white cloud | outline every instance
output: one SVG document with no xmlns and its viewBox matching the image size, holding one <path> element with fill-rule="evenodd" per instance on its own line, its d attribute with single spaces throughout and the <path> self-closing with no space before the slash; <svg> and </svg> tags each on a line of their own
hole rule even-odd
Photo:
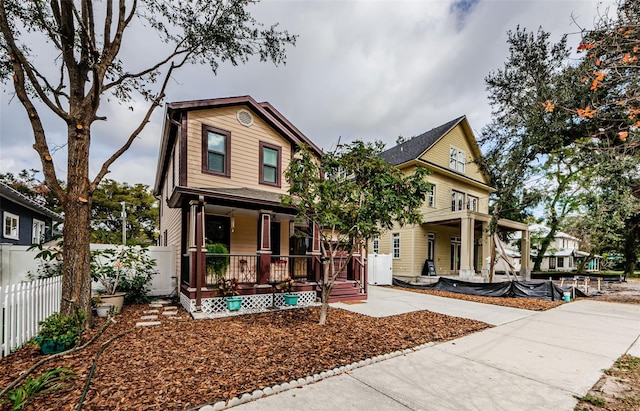
<svg viewBox="0 0 640 411">
<path fill-rule="evenodd" d="M 486 97 L 484 78 L 490 71 L 501 67 L 508 53 L 506 31 L 515 29 L 517 25 L 535 31 L 540 25 L 558 40 L 563 33 L 580 32 L 570 19 L 573 13 L 583 27 L 591 27 L 600 1 L 583 0 L 489 1 L 461 0 L 451 1 L 279 1 L 269 0 L 252 7 L 254 17 L 268 25 L 278 21 L 281 28 L 300 35 L 297 46 L 288 50 L 287 65 L 278 67 L 252 59 L 247 65 L 233 67 L 229 64 L 221 65 L 215 78 L 207 66 L 188 67 L 174 75 L 167 93 L 167 101 L 175 101 L 251 94 L 257 101 L 269 101 L 303 132 L 321 147 L 330 148 L 341 135 L 343 141 L 355 139 L 380 139 L 392 145 L 399 134 L 408 137 L 419 134 L 465 113 L 475 131 L 480 129 L 490 120 L 490 109 Z M 0 171 L 18 171 L 23 168 L 41 168 L 32 147 L 33 143 L 27 118 L 18 100 L 8 104 L 9 94 L 3 93 L 0 109 Z M 92 130 L 91 170 L 94 175 L 103 161 L 123 143 L 146 109 L 144 102 L 120 106 L 103 102 L 100 113 L 108 117 L 108 123 L 97 123 Z M 115 163 L 107 177 L 130 183 L 150 184 L 154 181 L 163 110 L 158 108 L 150 123 L 128 152 Z M 136 40 L 123 51 L 132 67 L 142 67 L 160 45 L 153 35 L 136 27 L 130 32 Z M 59 144 L 64 144 L 66 128 L 62 122 L 43 115 L 49 136 Z M 64 156 L 59 154 L 54 157 L 62 173 L 66 168 Z M 569 40 L 576 44 L 580 36 L 574 34 Z"/>
</svg>

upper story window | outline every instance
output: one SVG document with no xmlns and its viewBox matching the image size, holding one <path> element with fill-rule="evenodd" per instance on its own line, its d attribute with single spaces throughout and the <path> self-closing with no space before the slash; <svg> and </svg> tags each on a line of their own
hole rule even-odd
<svg viewBox="0 0 640 411">
<path fill-rule="evenodd" d="M 467 198 L 467 210 L 474 211 L 478 212 L 478 198 L 474 196 L 468 195 Z"/>
<path fill-rule="evenodd" d="M 435 207 L 435 185 L 431 184 L 427 193 L 427 205 L 430 207 Z"/>
<path fill-rule="evenodd" d="M 203 125 L 203 172 L 211 173 L 229 177 L 230 175 L 230 133 L 210 126 Z"/>
<path fill-rule="evenodd" d="M 466 155 L 464 151 L 453 146 L 450 146 L 450 169 L 457 171 L 461 173 L 465 173 Z"/>
<path fill-rule="evenodd" d="M 32 236 L 31 244 L 39 244 L 45 240 L 46 229 L 45 222 L 37 219 L 33 219 Z"/>
<path fill-rule="evenodd" d="M 260 144 L 260 183 L 280 187 L 281 171 L 281 147 L 262 142 Z"/>
<path fill-rule="evenodd" d="M 6 238 L 18 240 L 19 238 L 19 217 L 16 215 L 5 211 L 3 214 L 3 236 Z"/>
<path fill-rule="evenodd" d="M 465 197 L 464 193 L 458 191 L 452 190 L 451 201 L 451 211 L 464 211 L 464 207 L 465 203 L 464 201 Z"/>
</svg>

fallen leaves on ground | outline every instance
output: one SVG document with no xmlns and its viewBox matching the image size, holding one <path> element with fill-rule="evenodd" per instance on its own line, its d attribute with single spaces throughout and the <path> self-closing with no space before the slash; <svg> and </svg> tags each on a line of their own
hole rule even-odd
<svg viewBox="0 0 640 411">
<path fill-rule="evenodd" d="M 460 299 L 474 302 L 497 305 L 536 311 L 544 311 L 558 306 L 562 304 L 562 302 L 556 301 L 554 302 L 529 298 L 490 297 L 470 295 L 459 293 L 437 290 L 414 289 L 399 287 L 393 287 L 401 290 L 427 294 L 443 297 Z"/>
<path fill-rule="evenodd" d="M 83 406 L 83 410 L 181 410 L 232 398 L 259 389 L 301 378 L 382 354 L 413 347 L 429 342 L 449 340 L 489 327 L 486 323 L 422 311 L 382 318 L 369 317 L 331 307 L 326 326 L 318 326 L 319 308 L 296 309 L 208 320 L 173 320 L 156 327 L 134 327 L 146 306 L 129 306 L 116 318 L 118 323 L 109 327 L 96 343 L 82 351 L 51 361 L 36 371 L 35 376 L 50 368 L 70 366 L 77 375 L 66 387 L 37 398 L 27 409 L 34 410 L 72 410 L 76 408 L 94 358 L 103 343 L 128 329 L 133 331 L 114 341 L 100 357 Z M 42 357 L 36 348 L 28 346 L 0 360 L 0 386 L 5 386 Z M 183 319 L 189 315 L 181 312 Z"/>
</svg>

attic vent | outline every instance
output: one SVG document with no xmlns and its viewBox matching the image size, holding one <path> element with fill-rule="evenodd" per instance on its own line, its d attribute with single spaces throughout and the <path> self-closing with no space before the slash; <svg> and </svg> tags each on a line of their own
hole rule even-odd
<svg viewBox="0 0 640 411">
<path fill-rule="evenodd" d="M 249 127 L 253 124 L 253 118 L 252 114 L 248 111 L 243 109 L 237 111 L 237 118 L 240 124 L 244 126 Z"/>
</svg>

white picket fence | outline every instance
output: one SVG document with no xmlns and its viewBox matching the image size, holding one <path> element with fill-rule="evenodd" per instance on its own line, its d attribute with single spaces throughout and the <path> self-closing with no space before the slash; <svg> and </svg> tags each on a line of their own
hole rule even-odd
<svg viewBox="0 0 640 411">
<path fill-rule="evenodd" d="M 26 342 L 37 335 L 39 328 L 38 323 L 59 310 L 60 306 L 62 285 L 62 276 L 43 279 L 0 287 L 0 296 L 2 303 L 2 331 L 0 351 L 0 357 L 6 356 L 14 349 L 19 347 Z"/>
</svg>

